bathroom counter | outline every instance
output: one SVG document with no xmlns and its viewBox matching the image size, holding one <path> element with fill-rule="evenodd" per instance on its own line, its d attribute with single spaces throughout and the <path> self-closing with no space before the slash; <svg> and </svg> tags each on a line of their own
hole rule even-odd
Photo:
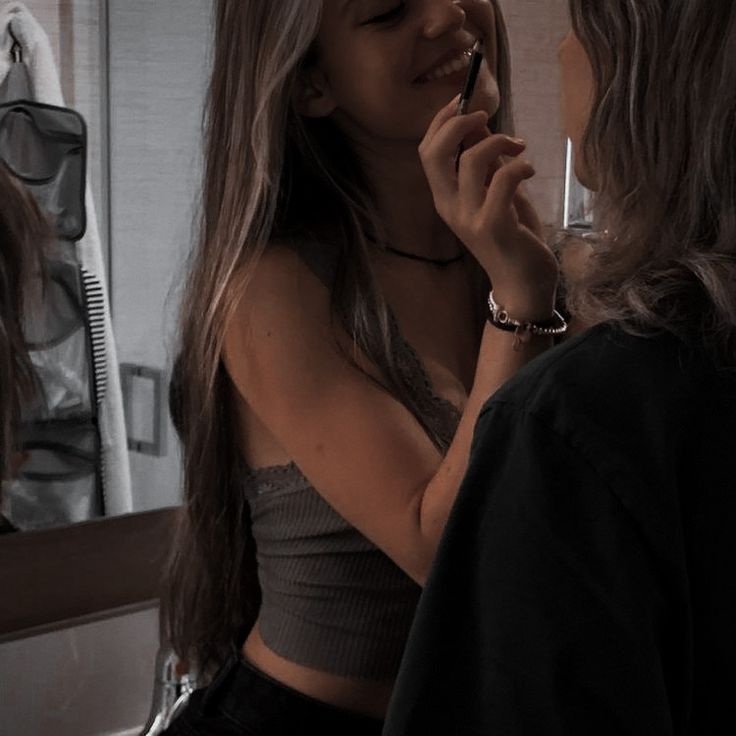
<svg viewBox="0 0 736 736">
<path fill-rule="evenodd" d="M 106 518 L 61 528 L 11 534 L 0 537 L 0 589 L 7 604 L 0 607 L 0 643 L 53 630 L 156 606 L 162 572 L 172 539 L 176 508 L 168 508 L 142 513 Z"/>
</svg>

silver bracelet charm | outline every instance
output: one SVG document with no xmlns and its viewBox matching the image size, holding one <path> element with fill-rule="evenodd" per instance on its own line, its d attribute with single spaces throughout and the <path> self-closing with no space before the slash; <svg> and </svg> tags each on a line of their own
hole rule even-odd
<svg viewBox="0 0 736 736">
<path fill-rule="evenodd" d="M 489 313 L 488 320 L 493 326 L 504 331 L 515 333 L 514 349 L 519 350 L 522 344 L 528 343 L 532 336 L 545 336 L 552 337 L 564 334 L 568 329 L 568 323 L 557 310 L 553 310 L 553 316 L 550 320 L 543 322 L 523 322 L 513 319 L 505 309 L 497 304 L 491 291 L 488 298 Z"/>
</svg>

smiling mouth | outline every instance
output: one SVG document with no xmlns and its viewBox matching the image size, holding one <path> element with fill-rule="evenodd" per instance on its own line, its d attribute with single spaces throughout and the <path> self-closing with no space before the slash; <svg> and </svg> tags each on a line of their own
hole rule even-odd
<svg viewBox="0 0 736 736">
<path fill-rule="evenodd" d="M 424 83 L 434 81 L 450 75 L 455 74 L 468 68 L 469 66 L 472 53 L 472 46 L 464 51 L 458 53 L 456 57 L 436 67 L 429 72 L 416 79 L 416 83 Z"/>
</svg>

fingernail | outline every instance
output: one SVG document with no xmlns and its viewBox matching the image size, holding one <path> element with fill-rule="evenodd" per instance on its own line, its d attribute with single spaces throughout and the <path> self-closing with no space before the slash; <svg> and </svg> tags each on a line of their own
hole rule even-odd
<svg viewBox="0 0 736 736">
<path fill-rule="evenodd" d="M 526 146 L 526 141 L 523 139 L 509 136 L 508 139 L 512 142 L 518 144 L 516 145 Z"/>
</svg>

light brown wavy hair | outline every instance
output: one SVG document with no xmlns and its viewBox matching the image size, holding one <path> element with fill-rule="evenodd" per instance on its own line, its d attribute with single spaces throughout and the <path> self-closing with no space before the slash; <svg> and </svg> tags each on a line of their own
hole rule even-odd
<svg viewBox="0 0 736 736">
<path fill-rule="evenodd" d="M 205 673 L 225 659 L 233 643 L 242 641 L 255 621 L 260 601 L 250 517 L 243 491 L 244 470 L 234 388 L 220 360 L 226 326 L 263 252 L 274 242 L 311 240 L 331 245 L 340 256 L 331 298 L 334 321 L 380 369 L 386 388 L 421 421 L 406 377 L 397 364 L 385 304 L 372 275 L 365 233 L 368 228 L 380 233 L 380 221 L 366 174 L 348 139 L 330 119 L 304 119 L 295 110 L 295 91 L 300 74 L 320 58 L 316 40 L 321 20 L 322 0 L 218 0 L 214 6 L 214 57 L 205 115 L 205 165 L 199 242 L 191 258 L 181 317 L 181 341 L 172 406 L 184 447 L 184 502 L 162 602 L 162 635 L 170 641 L 178 655 Z M 502 93 L 501 107 L 491 125 L 495 130 L 512 133 L 508 43 L 500 10 L 497 6 L 498 83 Z M 483 294 L 479 289 L 479 315 L 483 307 Z"/>
<path fill-rule="evenodd" d="M 573 290 L 574 310 L 589 321 L 611 320 L 640 335 L 666 330 L 691 343 L 704 344 L 718 364 L 736 368 L 736 3 L 707 0 L 569 0 L 573 28 L 590 58 L 594 76 L 592 111 L 582 145 L 583 166 L 596 181 L 595 212 L 605 233 L 584 277 Z"/>
<path fill-rule="evenodd" d="M 43 279 L 39 279 L 45 272 L 43 260 L 44 248 L 51 236 L 51 228 L 29 191 L 14 180 L 4 164 L 0 161 L 0 481 L 9 477 L 17 447 L 16 440 L 22 405 L 34 395 L 37 387 L 36 377 L 25 342 L 23 331 L 24 316 L 29 304 L 31 291 L 40 299 L 43 292 L 33 286 L 43 285 Z"/>
</svg>

